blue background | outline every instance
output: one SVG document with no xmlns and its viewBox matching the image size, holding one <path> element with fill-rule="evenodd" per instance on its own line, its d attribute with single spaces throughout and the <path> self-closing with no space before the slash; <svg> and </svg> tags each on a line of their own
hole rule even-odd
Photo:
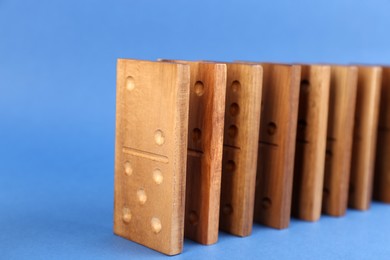
<svg viewBox="0 0 390 260">
<path fill-rule="evenodd" d="M 161 254 L 112 235 L 115 92 L 116 59 L 120 57 L 147 59 L 167 58 L 172 59 L 253 60 L 289 62 L 368 63 L 390 64 L 390 2 L 383 0 L 357 1 L 348 0 L 306 1 L 275 0 L 271 1 L 221 1 L 205 0 L 191 1 L 126 1 L 38 0 L 34 1 L 0 0 L 0 259 L 127 259 L 147 257 L 162 258 Z M 376 202 L 369 212 L 348 211 L 346 218 L 324 217 L 314 224 L 293 220 L 289 229 L 280 232 L 255 224 L 252 237 L 240 238 L 221 233 L 219 244 L 205 247 L 186 240 L 184 253 L 174 259 L 197 257 L 208 258 L 286 259 L 390 258 L 390 207 Z"/>
</svg>

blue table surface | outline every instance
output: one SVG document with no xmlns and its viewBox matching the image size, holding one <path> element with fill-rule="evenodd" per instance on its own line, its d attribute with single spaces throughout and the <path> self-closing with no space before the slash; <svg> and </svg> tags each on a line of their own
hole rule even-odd
<svg viewBox="0 0 390 260">
<path fill-rule="evenodd" d="M 341 0 L 299 1 L 211 0 L 188 1 L 126 0 L 98 1 L 86 0 L 48 1 L 0 0 L 0 259 L 133 259 L 166 257 L 156 252 L 112 234 L 113 204 L 113 169 L 115 125 L 115 74 L 117 58 L 158 59 L 249 60 L 285 62 L 390 64 L 390 18 L 389 14 L 390 2 L 382 0 L 363 1 Z M 221 232 L 217 245 L 203 246 L 186 240 L 183 254 L 173 258 L 250 259 L 390 259 L 390 206 L 375 202 L 368 212 L 349 210 L 346 217 L 336 218 L 323 216 L 318 223 L 310 223 L 293 220 L 289 229 L 279 231 L 255 224 L 252 236 L 242 239 Z"/>
<path fill-rule="evenodd" d="M 7 169 L 1 168 L 1 172 L 10 176 L 1 180 L 0 187 L 0 204 L 1 208 L 0 221 L 0 259 L 126 259 L 161 258 L 166 256 L 112 234 L 113 181 L 111 165 L 101 158 L 94 158 L 69 165 L 64 158 L 58 161 L 68 165 L 67 169 L 53 167 L 49 170 L 42 169 L 31 170 L 36 167 L 26 161 L 26 166 L 16 170 L 12 167 Z M 281 231 L 255 224 L 252 235 L 244 239 L 220 232 L 219 243 L 211 246 L 205 246 L 186 240 L 183 253 L 173 258 L 178 259 L 200 259 L 204 258 L 217 259 L 383 259 L 390 259 L 390 205 L 374 203 L 368 212 L 349 210 L 346 217 L 338 218 L 323 216 L 319 222 L 311 223 L 293 219 L 290 228 Z M 11 163 L 16 165 L 22 159 Z M 47 163 L 54 163 L 50 158 Z"/>
</svg>

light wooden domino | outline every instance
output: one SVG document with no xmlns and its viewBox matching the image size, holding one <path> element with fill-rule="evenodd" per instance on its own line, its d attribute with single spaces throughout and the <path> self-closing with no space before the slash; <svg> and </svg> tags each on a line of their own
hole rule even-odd
<svg viewBox="0 0 390 260">
<path fill-rule="evenodd" d="M 380 101 L 380 105 L 378 135 L 377 141 L 376 160 L 375 171 L 374 194 L 375 199 L 383 202 L 390 203 L 390 161 L 389 157 L 390 153 L 390 67 L 383 67 L 383 72 L 381 88 Z"/>
<path fill-rule="evenodd" d="M 190 73 L 188 65 L 168 63 L 118 59 L 117 68 L 117 99 L 116 122 L 115 171 L 114 233 L 168 255 L 178 254 L 182 251 L 184 232 L 184 207 L 187 140 L 189 96 L 189 83 Z"/>
<path fill-rule="evenodd" d="M 263 69 L 263 76 L 262 109 L 261 115 L 257 174 L 254 217 L 255 221 L 274 228 L 281 229 L 288 227 L 290 221 L 293 177 L 298 109 L 301 67 L 297 65 L 288 65 L 270 64 L 262 63 Z"/>
<path fill-rule="evenodd" d="M 294 172 L 293 201 L 292 208 L 292 212 L 295 217 L 308 221 L 314 221 L 319 220 L 321 213 L 325 160 L 329 97 L 330 79 L 330 66 L 320 65 L 303 65 L 302 70 L 299 105 L 297 137 Z"/>
<path fill-rule="evenodd" d="M 226 65 L 219 63 L 199 62 L 191 61 L 173 60 L 173 62 L 188 64 L 191 70 L 190 83 L 190 100 L 189 113 L 187 167 L 186 197 L 185 224 L 185 236 L 193 240 L 202 244 L 208 245 L 216 243 L 218 239 L 220 198 L 221 186 L 223 136 L 225 107 L 226 83 Z"/>
<path fill-rule="evenodd" d="M 218 239 L 220 195 L 224 120 L 226 73 L 226 65 L 201 62 L 187 62 L 191 67 L 189 123 L 189 128 L 187 168 L 185 236 L 200 243 L 208 245 L 216 243 Z"/>
<path fill-rule="evenodd" d="M 251 234 L 253 222 L 253 214 L 256 176 L 260 116 L 261 104 L 262 82 L 262 66 L 253 64 L 227 63 L 226 107 L 225 116 L 224 146 L 223 157 L 223 165 L 221 195 L 220 229 L 239 236 L 247 236 Z"/>
<path fill-rule="evenodd" d="M 377 137 L 380 95 L 382 71 L 381 67 L 358 66 L 358 79 L 355 117 L 354 128 L 354 134 L 352 154 L 351 171 L 349 189 L 349 206 L 356 209 L 363 210 L 369 209 L 372 196 L 375 157 Z"/>
<path fill-rule="evenodd" d="M 331 71 L 331 77 L 329 103 L 328 125 L 324 185 L 323 202 L 322 209 L 324 213 L 334 216 L 343 216 L 346 212 L 348 200 L 349 179 L 350 175 L 352 146 L 357 86 L 357 67 L 351 66 L 332 66 Z"/>
</svg>

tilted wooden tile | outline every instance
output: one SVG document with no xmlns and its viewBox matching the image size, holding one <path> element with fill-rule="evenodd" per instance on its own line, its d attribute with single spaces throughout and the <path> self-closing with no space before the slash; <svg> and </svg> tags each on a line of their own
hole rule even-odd
<svg viewBox="0 0 390 260">
<path fill-rule="evenodd" d="M 262 84 L 262 66 L 256 65 L 233 63 L 227 63 L 226 107 L 225 118 L 224 144 L 221 197 L 220 229 L 239 236 L 247 236 L 251 234 L 253 222 L 253 215 L 258 147 Z"/>
<path fill-rule="evenodd" d="M 328 116 L 329 95 L 330 81 L 330 66 L 320 65 L 304 65 L 302 69 L 298 119 L 297 138 L 295 159 L 294 172 L 293 197 L 292 212 L 295 217 L 309 221 L 317 221 L 320 217 L 321 213 L 323 186 L 325 162 L 326 140 Z"/>
<path fill-rule="evenodd" d="M 171 256 L 182 252 L 184 233 L 184 209 L 186 160 L 189 95 L 189 83 L 190 75 L 189 66 L 180 64 L 140 61 L 119 59 L 117 67 L 117 101 L 116 124 L 115 173 L 114 232 L 116 234 Z"/>
<path fill-rule="evenodd" d="M 357 91 L 356 106 L 352 152 L 351 171 L 349 189 L 349 206 L 356 209 L 363 210 L 369 209 L 372 196 L 374 169 L 377 136 L 379 109 L 380 94 L 382 70 L 381 67 L 358 66 L 358 78 Z"/>
<path fill-rule="evenodd" d="M 188 138 L 187 176 L 186 193 L 185 236 L 200 243 L 208 245 L 216 243 L 218 239 L 221 176 L 225 104 L 226 84 L 226 65 L 201 62 L 192 62 L 178 61 L 189 64 L 191 69 L 190 84 L 191 88 L 190 95 Z"/>
<path fill-rule="evenodd" d="M 341 216 L 345 214 L 348 201 L 348 194 L 350 171 L 355 110 L 357 86 L 357 68 L 352 66 L 332 66 L 331 71 L 331 77 L 329 103 L 327 142 L 325 169 L 324 185 L 323 202 L 322 209 L 324 213 L 334 216 Z"/>
<path fill-rule="evenodd" d="M 257 221 L 268 226 L 280 229 L 287 228 L 290 221 L 293 177 L 297 122 L 301 68 L 300 66 L 292 65 L 262 64 L 263 68 L 263 76 L 262 108 L 260 124 L 260 133 L 255 201 L 254 218 Z"/>
<path fill-rule="evenodd" d="M 390 153 L 390 67 L 383 67 L 381 90 L 379 120 L 378 134 L 377 143 L 375 169 L 374 196 L 375 199 L 383 202 L 390 203 L 390 161 L 389 157 Z"/>
</svg>

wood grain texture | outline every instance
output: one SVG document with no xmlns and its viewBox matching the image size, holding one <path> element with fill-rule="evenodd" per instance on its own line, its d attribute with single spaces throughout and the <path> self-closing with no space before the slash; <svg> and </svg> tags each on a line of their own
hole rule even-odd
<svg viewBox="0 0 390 260">
<path fill-rule="evenodd" d="M 325 161 L 326 141 L 328 114 L 330 79 L 330 66 L 320 65 L 304 65 L 302 69 L 299 105 L 296 149 L 294 171 L 294 178 L 293 195 L 292 214 L 296 217 L 308 221 L 316 221 L 320 218 L 321 212 Z"/>
<path fill-rule="evenodd" d="M 301 67 L 296 65 L 288 65 L 268 64 L 262 63 L 263 69 L 263 81 L 262 104 L 260 130 L 255 202 L 254 220 L 271 227 L 280 229 L 287 228 L 290 221 L 293 177 L 297 122 Z"/>
<path fill-rule="evenodd" d="M 116 124 L 115 165 L 114 233 L 168 255 L 178 254 L 182 251 L 184 234 L 184 209 L 187 137 L 188 126 L 189 88 L 190 71 L 187 65 L 168 63 L 140 61 L 119 59 L 117 66 L 117 91 Z"/>
<path fill-rule="evenodd" d="M 223 141 L 226 85 L 226 64 L 215 64 L 203 62 L 191 62 L 179 61 L 189 64 L 191 69 L 190 84 L 191 88 L 190 95 L 188 138 L 187 174 L 186 197 L 185 228 L 185 236 L 200 243 L 208 245 L 216 243 L 218 239 L 220 198 L 221 184 Z"/>
<path fill-rule="evenodd" d="M 382 71 L 381 67 L 358 66 L 358 81 L 357 88 L 356 107 L 354 128 L 350 182 L 349 187 L 349 206 L 356 209 L 365 210 L 369 209 L 372 196 L 375 157 L 378 125 L 379 107 L 381 83 Z"/>
<path fill-rule="evenodd" d="M 221 196 L 220 229 L 238 236 L 247 236 L 251 234 L 253 222 L 253 215 L 257 161 L 259 131 L 262 87 L 262 66 L 256 65 L 233 63 L 227 63 L 227 85 L 224 140 L 223 165 Z"/>
<path fill-rule="evenodd" d="M 390 162 L 389 158 L 390 152 L 390 67 L 383 67 L 381 90 L 379 120 L 378 135 L 377 139 L 376 160 L 375 171 L 374 194 L 375 199 L 386 203 L 390 203 Z"/>
<path fill-rule="evenodd" d="M 329 103 L 327 142 L 325 169 L 323 202 L 322 209 L 324 213 L 334 216 L 343 216 L 346 211 L 348 200 L 348 193 L 350 172 L 354 123 L 355 110 L 357 87 L 357 68 L 352 66 L 332 66 L 331 71 L 331 77 Z"/>
</svg>

